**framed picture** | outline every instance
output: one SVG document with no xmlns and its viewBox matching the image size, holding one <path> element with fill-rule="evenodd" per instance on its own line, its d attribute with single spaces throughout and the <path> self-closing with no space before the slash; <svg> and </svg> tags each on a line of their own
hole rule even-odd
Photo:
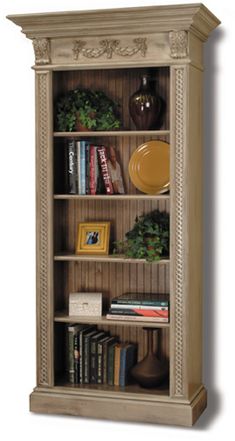
<svg viewBox="0 0 235 441">
<path fill-rule="evenodd" d="M 110 225 L 110 222 L 92 222 L 94 223 L 88 222 L 83 222 L 78 224 L 78 236 L 76 250 L 76 254 L 108 254 L 109 252 Z"/>
</svg>

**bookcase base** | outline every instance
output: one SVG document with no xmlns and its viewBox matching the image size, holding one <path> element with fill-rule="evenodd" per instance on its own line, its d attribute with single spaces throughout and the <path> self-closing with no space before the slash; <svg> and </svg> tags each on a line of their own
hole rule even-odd
<svg viewBox="0 0 235 441">
<path fill-rule="evenodd" d="M 47 390 L 39 388 L 35 389 L 30 396 L 30 411 L 38 413 L 68 415 L 113 420 L 177 425 L 190 427 L 195 423 L 205 409 L 207 404 L 207 394 L 206 390 L 203 386 L 191 402 L 183 400 L 166 399 L 163 401 L 151 401 L 131 399 L 118 399 L 107 397 L 88 396 L 76 394 L 70 394 L 66 392 L 57 392 L 52 388 Z"/>
</svg>

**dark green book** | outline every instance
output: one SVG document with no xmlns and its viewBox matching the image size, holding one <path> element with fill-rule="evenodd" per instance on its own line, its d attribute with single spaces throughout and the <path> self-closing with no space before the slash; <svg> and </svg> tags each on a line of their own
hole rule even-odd
<svg viewBox="0 0 235 441">
<path fill-rule="evenodd" d="M 167 294 L 157 294 L 151 293 L 153 294 L 135 293 L 126 293 L 112 299 L 111 304 L 114 305 L 116 304 L 121 305 L 131 305 L 135 306 L 138 305 L 153 306 L 157 306 L 168 307 L 169 305 L 169 295 Z"/>
<path fill-rule="evenodd" d="M 91 337 L 90 354 L 90 383 L 95 384 L 97 384 L 97 379 L 98 361 L 98 354 L 97 350 L 98 342 L 105 337 L 105 332 L 101 331 Z"/>
<path fill-rule="evenodd" d="M 90 355 L 91 337 L 96 334 L 98 333 L 96 332 L 98 331 L 94 330 L 88 333 L 89 334 L 84 335 L 84 358 L 83 362 L 84 376 L 84 382 L 85 384 L 89 384 L 90 380 Z"/>
<path fill-rule="evenodd" d="M 114 385 L 114 362 L 115 348 L 118 344 L 119 343 L 115 342 L 109 346 L 108 351 L 108 384 L 112 386 Z"/>
<path fill-rule="evenodd" d="M 103 384 L 103 370 L 104 352 L 104 345 L 106 341 L 110 339 L 110 337 L 111 336 L 107 335 L 105 337 L 98 342 L 97 347 L 97 384 Z"/>
<path fill-rule="evenodd" d="M 74 338 L 75 336 L 81 328 L 82 325 L 74 324 L 69 324 L 67 327 L 68 340 L 67 357 L 67 365 L 68 373 L 67 371 L 68 380 L 69 382 L 74 384 L 75 382 L 75 367 L 74 346 Z"/>
<path fill-rule="evenodd" d="M 96 326 L 92 325 L 87 325 L 80 331 L 79 335 L 80 353 L 80 367 L 79 365 L 80 370 L 79 374 L 80 384 L 83 384 L 84 382 L 85 377 L 84 372 L 84 365 L 85 367 L 84 360 L 85 355 L 84 346 L 85 336 L 91 332 L 92 331 L 96 331 Z"/>
<path fill-rule="evenodd" d="M 116 341 L 117 343 L 117 337 L 110 337 L 109 339 L 104 342 L 103 347 L 103 384 L 108 384 L 108 352 L 110 345 L 115 343 Z"/>
</svg>

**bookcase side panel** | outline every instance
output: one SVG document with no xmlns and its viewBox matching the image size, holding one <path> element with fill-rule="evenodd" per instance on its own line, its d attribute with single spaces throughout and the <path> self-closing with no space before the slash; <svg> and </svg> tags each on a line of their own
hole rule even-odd
<svg viewBox="0 0 235 441">
<path fill-rule="evenodd" d="M 192 66 L 188 66 L 188 126 L 186 168 L 186 183 L 185 194 L 187 209 L 187 226 L 186 239 L 187 259 L 186 274 L 187 298 L 186 311 L 187 323 L 186 333 L 187 339 L 187 354 L 186 354 L 188 369 L 188 394 L 190 396 L 201 387 L 202 378 L 202 289 L 203 250 L 202 236 L 202 175 L 203 171 L 202 130 L 202 87 L 203 71 Z"/>
<path fill-rule="evenodd" d="M 53 233 L 53 181 L 52 176 L 53 172 L 52 167 L 53 162 L 52 135 L 52 73 L 49 71 L 37 71 L 35 79 L 36 87 L 36 156 L 37 186 L 36 190 L 37 230 L 37 385 L 52 386 L 54 382 L 53 351 Z"/>
</svg>

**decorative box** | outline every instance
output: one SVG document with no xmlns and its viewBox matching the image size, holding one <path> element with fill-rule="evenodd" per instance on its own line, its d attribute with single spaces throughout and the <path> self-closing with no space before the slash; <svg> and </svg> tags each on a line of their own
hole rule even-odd
<svg viewBox="0 0 235 441">
<path fill-rule="evenodd" d="M 77 292 L 79 293 L 70 293 L 69 298 L 69 316 L 101 316 L 102 314 L 102 293 L 91 293 L 87 292 L 85 293 L 81 293 Z"/>
</svg>

